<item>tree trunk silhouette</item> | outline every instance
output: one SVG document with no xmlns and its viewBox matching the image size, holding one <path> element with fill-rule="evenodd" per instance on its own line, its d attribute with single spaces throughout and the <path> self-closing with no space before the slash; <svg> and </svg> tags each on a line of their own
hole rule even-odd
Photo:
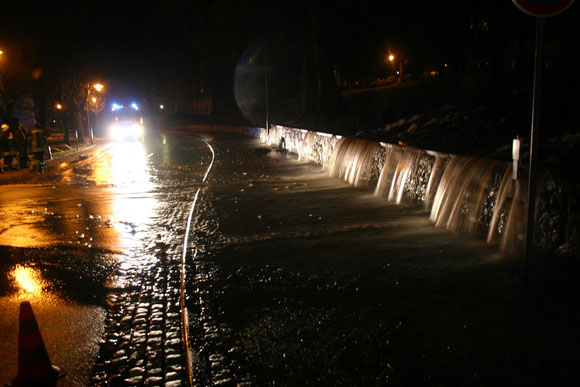
<svg viewBox="0 0 580 387">
<path fill-rule="evenodd" d="M 59 117 L 60 123 L 63 127 L 64 131 L 64 138 L 65 144 L 70 146 L 71 145 L 70 136 L 70 127 L 69 122 L 66 115 L 61 112 L 60 111 Z"/>
<path fill-rule="evenodd" d="M 85 136 L 83 122 L 83 116 L 81 112 L 75 112 L 74 115 L 74 119 L 75 119 L 78 136 L 78 141 L 82 143 L 85 143 Z"/>
<path fill-rule="evenodd" d="M 326 53 L 326 49 L 322 44 L 319 10 L 311 4 L 309 8 L 311 25 L 313 55 L 314 61 L 314 70 L 316 86 L 316 96 L 314 106 L 315 122 L 323 121 L 327 123 L 329 119 L 334 118 L 342 105 L 342 100 L 332 72 L 332 67 Z"/>
</svg>

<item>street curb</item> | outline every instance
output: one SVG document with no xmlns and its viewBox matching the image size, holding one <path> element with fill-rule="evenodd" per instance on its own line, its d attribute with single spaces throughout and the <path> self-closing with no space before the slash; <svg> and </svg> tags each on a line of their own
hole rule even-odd
<svg viewBox="0 0 580 387">
<path fill-rule="evenodd" d="M 33 172 L 29 167 L 17 170 L 5 171 L 2 173 L 0 173 L 0 185 L 17 184 L 21 184 L 25 182 L 26 176 L 29 176 L 33 174 L 38 174 L 42 172 Z M 74 151 L 65 155 L 58 157 L 58 156 L 46 161 L 47 167 L 52 167 L 58 163 L 66 162 L 85 153 L 91 153 L 102 144 L 94 144 L 85 148 Z"/>
<path fill-rule="evenodd" d="M 58 157 L 54 157 L 51 159 L 46 161 L 46 164 L 49 165 L 55 164 L 58 161 L 60 161 L 77 156 L 85 152 L 87 152 L 96 147 L 100 145 L 98 144 L 94 144 L 81 149 L 68 153 L 65 155 Z"/>
</svg>

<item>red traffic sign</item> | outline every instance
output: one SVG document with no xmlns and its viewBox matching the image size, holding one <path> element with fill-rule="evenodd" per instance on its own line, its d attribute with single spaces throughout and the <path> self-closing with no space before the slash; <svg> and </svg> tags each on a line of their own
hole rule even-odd
<svg viewBox="0 0 580 387">
<path fill-rule="evenodd" d="M 512 0 L 515 5 L 521 10 L 525 13 L 537 17 L 547 17 L 556 15 L 562 12 L 570 6 L 575 0 Z"/>
</svg>

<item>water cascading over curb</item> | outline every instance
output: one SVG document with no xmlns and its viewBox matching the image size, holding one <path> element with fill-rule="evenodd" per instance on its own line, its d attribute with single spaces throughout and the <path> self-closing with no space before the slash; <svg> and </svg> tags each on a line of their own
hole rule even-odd
<svg viewBox="0 0 580 387">
<path fill-rule="evenodd" d="M 504 251 L 520 248 L 524 240 L 524 223 L 525 199 L 527 195 L 526 182 L 515 183 L 511 178 L 512 174 L 511 164 L 494 160 L 441 153 L 411 147 L 372 141 L 273 125 L 268 133 L 265 129 L 259 136 L 261 140 L 271 146 L 282 146 L 301 160 L 313 161 L 323 166 L 330 176 L 340 178 L 355 186 L 374 186 L 375 195 L 395 204 L 409 203 L 422 204 L 436 226 L 455 231 L 462 231 L 482 235 L 490 244 L 499 244 Z"/>
</svg>

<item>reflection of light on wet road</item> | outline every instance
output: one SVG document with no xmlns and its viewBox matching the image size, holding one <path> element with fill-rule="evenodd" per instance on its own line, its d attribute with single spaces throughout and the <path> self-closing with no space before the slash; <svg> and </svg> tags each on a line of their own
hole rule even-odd
<svg viewBox="0 0 580 387">
<path fill-rule="evenodd" d="M 94 167 L 92 178 L 99 185 L 113 185 L 119 190 L 126 190 L 135 191 L 139 190 L 146 191 L 152 188 L 150 171 L 149 173 L 148 158 L 144 146 L 141 142 L 119 142 L 110 144 L 101 151 L 95 152 L 96 161 Z"/>
<path fill-rule="evenodd" d="M 148 157 L 142 142 L 123 142 L 113 144 L 110 150 L 112 155 L 111 168 L 111 183 L 118 188 L 125 188 L 134 191 L 149 191 L 153 186 L 151 182 L 151 177 L 148 164 Z"/>
<path fill-rule="evenodd" d="M 41 246 L 49 246 L 53 241 L 50 235 L 39 231 L 37 223 L 45 219 L 45 213 L 38 211 L 32 211 L 28 210 L 31 206 L 25 202 L 23 206 L 13 205 L 6 210 L 0 210 L 0 217 L 5 216 L 4 221 L 4 226 L 0 235 L 0 244 L 18 247 Z M 32 207 L 38 210 L 38 207 Z"/>
<path fill-rule="evenodd" d="M 43 286 L 43 281 L 38 270 L 34 268 L 16 265 L 10 274 L 10 276 L 14 281 L 15 285 L 17 286 L 20 293 L 27 293 L 26 296 L 37 296 L 42 293 Z"/>
<path fill-rule="evenodd" d="M 0 228 L 0 245 L 31 247 L 45 247 L 57 251 L 63 246 L 74 246 L 68 254 L 71 259 L 76 255 L 89 258 L 102 255 L 102 250 L 123 252 L 119 254 L 111 253 L 107 259 L 118 261 L 120 282 L 111 277 L 106 284 L 117 288 L 139 282 L 138 274 L 155 260 L 155 256 L 147 252 L 147 239 L 157 215 L 156 185 L 151 176 L 148 153 L 143 143 L 113 143 L 95 151 L 89 158 L 75 160 L 64 172 L 70 174 L 70 178 L 59 179 L 58 183 L 0 187 L 0 219 L 4 220 Z M 35 250 L 23 250 L 4 265 L 4 281 L 0 283 L 0 355 L 0 381 L 7 381 L 15 375 L 17 366 L 18 311 L 19 303 L 24 300 L 31 301 L 52 361 L 67 370 L 67 380 L 70 385 L 87 385 L 99 348 L 98 343 L 103 334 L 104 310 L 102 305 L 77 301 L 67 296 L 83 292 L 90 293 L 94 282 L 85 287 L 77 277 L 71 280 L 64 273 L 68 265 L 87 265 L 84 269 L 74 269 L 94 279 L 89 272 L 100 270 L 91 260 L 60 261 L 58 254 L 51 255 L 45 260 L 43 254 L 35 254 Z M 91 244 L 94 249 L 86 250 Z"/>
<path fill-rule="evenodd" d="M 52 363 L 64 368 L 67 372 L 66 385 L 87 385 L 88 378 L 98 351 L 98 338 L 102 336 L 102 322 L 104 318 L 104 311 L 100 306 L 74 302 L 61 297 L 50 290 L 50 279 L 44 278 L 39 269 L 30 266 L 16 265 L 6 273 L 10 286 L 15 290 L 12 294 L 0 295 L 0 357 L 0 381 L 7 382 L 17 374 L 18 362 L 19 305 L 23 301 L 30 301 Z"/>
<path fill-rule="evenodd" d="M 51 284 L 51 280 L 44 277 L 41 270 L 39 268 L 25 264 L 16 264 L 6 272 L 6 276 L 8 280 L 9 287 L 12 290 L 4 296 L 0 297 L 0 307 L 5 306 L 5 302 L 12 303 L 18 303 L 24 300 L 35 302 L 35 304 L 43 304 L 44 308 L 63 303 L 60 295 L 54 292 Z"/>
<path fill-rule="evenodd" d="M 142 142 L 119 142 L 108 145 L 103 153 L 97 155 L 97 160 L 95 164 L 92 177 L 98 185 L 104 185 L 111 186 L 115 194 L 112 198 L 110 218 L 115 229 L 119 234 L 121 247 L 122 250 L 140 245 L 138 234 L 147 230 L 147 226 L 151 224 L 158 204 L 152 193 L 154 188 L 148 163 L 148 156 Z"/>
<path fill-rule="evenodd" d="M 137 142 L 114 143 L 110 150 L 112 156 L 110 170 L 111 176 L 110 181 L 116 192 L 112 205 L 115 229 L 121 234 L 122 244 L 121 249 L 140 245 L 138 233 L 146 231 L 154 216 L 157 206 L 157 201 L 152 195 L 153 185 L 145 149 L 142 143 Z"/>
</svg>

